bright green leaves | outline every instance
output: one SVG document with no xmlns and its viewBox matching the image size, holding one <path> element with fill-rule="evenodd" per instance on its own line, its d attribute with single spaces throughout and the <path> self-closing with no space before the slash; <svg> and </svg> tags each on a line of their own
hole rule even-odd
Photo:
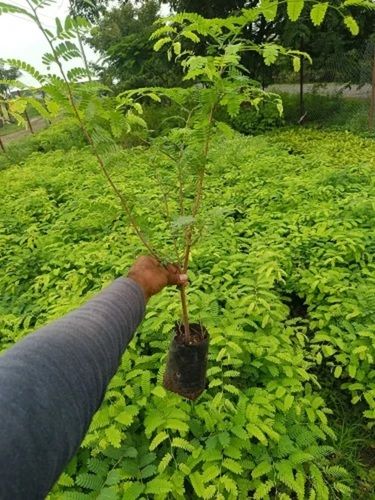
<svg viewBox="0 0 375 500">
<path fill-rule="evenodd" d="M 175 42 L 175 44 L 174 42 L 172 46 L 173 48 L 174 53 L 177 57 L 178 56 L 181 54 L 181 43 L 179 42 Z"/>
<path fill-rule="evenodd" d="M 106 429 L 106 433 L 105 433 L 109 443 L 115 448 L 119 448 L 121 443 L 121 432 L 115 426 L 111 426 Z"/>
<path fill-rule="evenodd" d="M 310 12 L 310 15 L 312 23 L 316 26 L 320 26 L 323 22 L 328 8 L 329 4 L 328 2 L 324 2 L 320 3 L 314 4 Z"/>
<path fill-rule="evenodd" d="M 15 5 L 10 4 L 5 2 L 0 2 L 0 15 L 5 14 L 19 14 L 24 15 L 33 20 L 35 20 L 34 16 L 29 12 L 27 10 Z"/>
<path fill-rule="evenodd" d="M 262 2 L 260 8 L 262 13 L 267 21 L 271 22 L 272 21 L 276 18 L 278 7 L 278 0 L 267 0 Z"/>
<path fill-rule="evenodd" d="M 181 36 L 195 43 L 199 43 L 200 42 L 200 38 L 197 35 L 197 34 L 192 31 L 190 31 L 185 29 L 181 32 Z"/>
<path fill-rule="evenodd" d="M 169 436 L 168 435 L 165 431 L 162 431 L 157 434 L 150 444 L 150 448 L 149 446 L 150 451 L 152 451 L 156 449 L 164 440 L 168 439 Z"/>
<path fill-rule="evenodd" d="M 268 473 L 272 470 L 272 466 L 269 462 L 265 461 L 264 461 L 260 463 L 253 469 L 253 470 L 251 474 L 254 479 L 255 479 L 264 475 Z"/>
<path fill-rule="evenodd" d="M 304 0 L 287 0 L 287 12 L 288 16 L 291 21 L 297 21 L 299 18 L 302 12 L 304 5 Z"/>
<path fill-rule="evenodd" d="M 164 46 L 172 41 L 171 37 L 162 37 L 164 38 L 160 38 L 154 45 L 154 50 L 157 51 L 161 50 Z"/>
<path fill-rule="evenodd" d="M 68 15 L 63 22 L 63 24 L 59 18 L 55 18 L 56 30 L 56 40 L 71 40 L 76 38 L 78 32 L 81 36 L 90 30 L 91 26 L 88 20 L 79 16 L 72 17 Z"/>
<path fill-rule="evenodd" d="M 268 441 L 265 435 L 260 428 L 256 425 L 252 423 L 248 423 L 250 424 L 247 424 L 246 428 L 250 437 L 255 437 L 257 440 L 267 447 Z"/>
<path fill-rule="evenodd" d="M 268 44 L 264 46 L 263 51 L 263 55 L 264 61 L 267 66 L 269 66 L 276 62 L 277 59 L 279 54 L 279 48 L 277 45 L 273 44 Z"/>
<path fill-rule="evenodd" d="M 230 458 L 225 458 L 222 463 L 223 467 L 229 470 L 235 474 L 241 474 L 243 473 L 243 469 L 240 462 L 234 460 Z"/>
<path fill-rule="evenodd" d="M 171 492 L 173 488 L 173 486 L 169 480 L 160 477 L 156 477 L 151 481 L 147 483 L 146 489 L 145 493 L 152 495 L 162 495 L 164 496 Z M 126 498 L 128 498 L 127 495 Z"/>
<path fill-rule="evenodd" d="M 293 57 L 292 62 L 293 60 L 293 68 L 295 72 L 299 72 L 301 68 L 301 58 L 299 57 Z"/>
<path fill-rule="evenodd" d="M 213 207 L 233 214 L 220 220 L 220 228 L 208 234 L 194 254 L 190 289 L 192 314 L 204 317 L 211 335 L 208 390 L 192 405 L 158 385 L 179 305 L 173 293 L 158 296 L 124 356 L 120 368 L 93 422 L 75 466 L 67 470 L 51 499 L 76 494 L 100 497 L 174 496 L 180 498 L 201 493 L 203 498 L 266 498 L 275 487 L 287 498 L 309 496 L 311 491 L 344 491 L 346 483 L 325 457 L 333 450 L 325 445 L 328 414 L 310 369 L 315 360 L 308 350 L 329 354 L 327 377 L 348 376 L 348 365 L 356 367 L 349 391 L 367 405 L 366 417 L 374 418 L 374 395 L 371 391 L 372 320 L 369 316 L 366 324 L 340 324 L 355 305 L 370 301 L 362 290 L 356 301 L 330 302 L 344 294 L 341 287 L 348 282 L 340 273 L 333 275 L 321 252 L 339 252 L 351 262 L 352 254 L 345 247 L 352 236 L 349 222 L 361 208 L 363 221 L 355 226 L 361 234 L 362 253 L 372 245 L 372 216 L 366 201 L 374 195 L 371 180 L 374 149 L 372 141 L 347 134 L 304 129 L 279 132 L 254 138 L 217 136 L 211 159 L 213 172 L 207 179 L 204 216 L 208 218 Z M 7 222 L 7 238 L 1 249 L 5 270 L 14 269 L 25 278 L 30 271 L 27 244 L 43 247 L 43 268 L 30 286 L 16 285 L 10 271 L 2 275 L 2 289 L 15 291 L 0 296 L 4 310 L 9 295 L 17 315 L 11 319 L 10 339 L 25 317 L 22 312 L 25 303 L 32 304 L 31 315 L 37 311 L 43 322 L 78 305 L 74 296 L 82 301 L 88 289 L 97 289 L 131 264 L 131 252 L 124 254 L 123 239 L 138 247 L 124 226 L 112 227 L 117 214 L 111 195 L 100 190 L 101 182 L 91 154 L 82 146 L 77 150 L 35 155 L 21 167 L 1 172 L 1 215 Z M 160 194 L 152 176 L 158 161 L 169 182 L 170 165 L 156 149 L 132 148 L 109 157 L 115 175 L 126 175 L 127 188 L 136 194 L 139 180 L 146 200 L 156 200 Z M 296 327 L 291 321 L 284 294 L 285 281 L 297 289 L 313 313 Z M 355 290 L 374 270 L 365 257 L 348 271 Z M 42 141 L 59 144 L 67 138 L 71 124 L 58 134 L 52 126 Z M 329 211 L 331 232 L 310 220 L 322 220 L 322 191 Z M 296 338 L 309 322 L 314 328 L 314 342 L 299 343 Z M 348 201 L 343 212 L 337 205 L 337 197 L 324 189 L 339 184 L 341 197 Z M 325 294 L 312 286 L 318 274 L 329 279 Z M 145 201 L 141 213 L 147 220 L 154 206 Z M 57 289 L 64 309 L 51 309 Z M 239 251 L 254 231 L 260 231 L 243 252 Z M 311 159 L 319 149 L 319 162 L 311 169 Z M 298 148 L 303 155 L 289 155 L 288 147 Z M 354 165 L 348 173 L 346 159 L 350 154 Z M 225 297 L 225 306 L 215 306 L 218 297 Z M 161 243 L 163 234 L 158 225 L 156 239 Z M 261 325 L 266 313 L 270 317 L 262 330 Z M 324 321 L 324 333 L 314 322 Z M 24 322 L 21 335 L 31 328 Z M 334 346 L 335 354 L 328 350 L 322 346 Z M 96 212 L 91 199 L 100 204 Z M 340 245 L 332 243 L 341 234 Z M 327 320 L 332 308 L 336 312 Z"/>
<path fill-rule="evenodd" d="M 47 53 L 42 57 L 42 62 L 49 67 L 52 63 L 56 63 L 56 60 L 62 59 L 68 61 L 81 56 L 81 53 L 79 49 L 73 42 L 69 41 L 64 41 L 57 44 L 55 48 L 54 53 Z"/>
<path fill-rule="evenodd" d="M 353 16 L 349 15 L 347 16 L 345 16 L 344 21 L 345 26 L 346 26 L 352 35 L 354 36 L 358 35 L 359 31 L 359 27 L 357 22 L 354 18 Z"/>
<path fill-rule="evenodd" d="M 342 368 L 341 366 L 337 366 L 334 371 L 334 377 L 336 378 L 340 378 L 340 377 L 342 373 Z"/>
<path fill-rule="evenodd" d="M 179 448 L 189 452 L 191 452 L 194 450 L 194 446 L 190 444 L 187 440 L 183 439 L 184 438 L 174 437 L 172 441 L 172 447 Z"/>
<path fill-rule="evenodd" d="M 195 492 L 198 496 L 198 498 L 205 498 L 205 488 L 204 483 L 200 474 L 196 472 L 195 472 L 191 474 L 190 479 Z"/>
<path fill-rule="evenodd" d="M 46 77 L 35 68 L 35 67 L 28 63 L 17 59 L 10 58 L 5 60 L 4 59 L 4 63 L 12 67 L 14 67 L 20 70 L 21 71 L 25 72 L 33 78 L 39 83 L 41 84 L 45 84 L 46 82 Z"/>
</svg>

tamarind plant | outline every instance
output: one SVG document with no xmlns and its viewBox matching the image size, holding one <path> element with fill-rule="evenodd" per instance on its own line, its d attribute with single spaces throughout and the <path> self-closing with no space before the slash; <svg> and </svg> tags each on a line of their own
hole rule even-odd
<svg viewBox="0 0 375 500">
<path fill-rule="evenodd" d="M 265 92 L 251 77 L 241 62 L 243 53 L 254 52 L 261 55 L 266 65 L 274 64 L 281 55 L 290 58 L 296 71 L 300 68 L 301 57 L 310 60 L 309 55 L 293 50 L 289 50 L 275 43 L 256 44 L 242 37 L 242 33 L 261 16 L 273 21 L 280 1 L 274 0 L 261 1 L 256 7 L 242 10 L 240 15 L 222 19 L 208 20 L 194 14 L 180 14 L 161 19 L 152 37 L 155 41 L 155 50 L 167 49 L 167 56 L 183 67 L 185 81 L 191 85 L 184 88 L 145 88 L 125 92 L 117 96 L 112 95 L 110 89 L 96 81 L 85 56 L 82 39 L 90 29 L 90 22 L 78 16 L 57 20 L 54 32 L 44 26 L 39 12 L 54 0 L 25 0 L 26 8 L 0 2 L 0 14 L 8 13 L 26 16 L 38 26 L 50 49 L 41 59 L 47 71 L 41 73 L 26 62 L 10 59 L 6 63 L 30 74 L 48 96 L 45 106 L 32 96 L 25 95 L 10 102 L 11 113 L 22 123 L 22 113 L 27 105 L 33 106 L 43 116 L 50 119 L 63 114 L 72 116 L 77 122 L 97 161 L 99 167 L 125 213 L 130 224 L 145 248 L 160 261 L 176 260 L 183 272 L 187 272 L 192 249 L 204 230 L 204 222 L 200 217 L 200 210 L 204 197 L 205 179 L 210 170 L 210 153 L 212 141 L 218 136 L 231 137 L 232 130 L 223 119 L 223 110 L 233 119 L 239 112 L 242 105 L 247 104 L 257 108 L 264 99 L 273 102 L 281 114 L 282 102 L 278 95 Z M 166 227 L 164 248 L 154 248 L 152 236 L 138 216 L 132 193 L 128 193 L 112 175 L 107 153 L 118 147 L 123 134 L 131 132 L 138 134 L 145 144 L 162 152 L 172 168 L 169 179 L 161 178 L 155 164 L 155 180 L 159 185 L 163 202 Z M 156 102 L 163 106 L 172 101 L 180 110 L 165 136 L 153 139 L 143 117 L 143 105 L 150 101 Z M 343 17 L 346 25 L 353 35 L 358 32 L 357 22 L 348 11 L 350 5 L 367 5 L 371 3 L 365 0 L 345 0 L 341 6 L 314 2 L 311 11 L 312 22 L 317 25 L 322 23 L 328 8 L 335 8 Z M 180 288 L 185 340 L 189 340 L 189 319 L 186 289 Z M 305 5 L 303 0 L 287 0 L 288 17 L 293 21 L 298 19 Z M 84 65 L 68 70 L 64 68 L 64 62 L 81 59 Z M 11 82 L 12 86 L 25 87 L 21 82 Z"/>
</svg>

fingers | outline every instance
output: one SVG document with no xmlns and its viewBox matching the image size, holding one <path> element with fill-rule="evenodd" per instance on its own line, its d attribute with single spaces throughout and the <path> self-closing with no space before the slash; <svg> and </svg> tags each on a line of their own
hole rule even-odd
<svg viewBox="0 0 375 500">
<path fill-rule="evenodd" d="M 165 282 L 163 286 L 167 285 L 186 286 L 188 283 L 188 278 L 187 274 L 183 273 L 179 265 L 175 263 L 162 264 L 158 259 L 150 255 L 142 256 L 137 260 L 136 265 L 138 272 L 143 272 L 147 269 L 153 273 L 155 277 L 159 274 L 159 278 L 164 275 Z"/>
<path fill-rule="evenodd" d="M 186 274 L 180 274 L 179 276 L 178 274 L 179 281 L 179 285 L 182 286 L 186 286 L 188 283 L 188 275 Z"/>
<path fill-rule="evenodd" d="M 183 286 L 187 285 L 188 281 L 188 277 L 187 274 L 182 273 L 180 268 L 178 265 L 174 264 L 169 264 L 166 266 L 166 270 L 168 275 L 168 284 L 171 285 Z"/>
</svg>

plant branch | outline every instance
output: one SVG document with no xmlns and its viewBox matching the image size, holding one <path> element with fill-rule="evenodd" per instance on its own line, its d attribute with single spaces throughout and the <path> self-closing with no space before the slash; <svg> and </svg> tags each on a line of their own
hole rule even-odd
<svg viewBox="0 0 375 500">
<path fill-rule="evenodd" d="M 156 168 L 155 170 L 155 174 L 160 187 L 166 215 L 171 232 L 176 258 L 176 262 L 179 266 L 180 264 L 180 255 L 177 243 L 177 239 L 174 237 L 172 227 L 172 220 L 170 212 L 169 205 L 168 196 L 166 192 L 163 188 L 161 178 Z"/>
<path fill-rule="evenodd" d="M 206 165 L 210 142 L 211 136 L 211 132 L 213 120 L 213 115 L 216 104 L 213 104 L 209 114 L 208 127 L 206 139 L 204 145 L 203 151 L 204 163 L 198 177 L 197 185 L 196 194 L 193 205 L 192 212 L 192 217 L 195 219 L 200 208 L 203 195 L 203 188 L 206 169 Z M 186 242 L 183 267 L 183 272 L 186 273 L 188 268 L 189 259 L 192 245 L 193 227 L 193 222 L 188 228 L 186 232 L 185 242 Z"/>
<path fill-rule="evenodd" d="M 192 217 L 195 219 L 199 211 L 201 205 L 203 194 L 203 188 L 206 169 L 207 158 L 210 144 L 213 119 L 213 115 L 216 104 L 214 103 L 211 107 L 209 115 L 207 133 L 203 148 L 203 156 L 204 160 L 197 182 L 196 194 L 195 197 L 192 210 Z M 183 317 L 184 333 L 185 342 L 189 344 L 190 336 L 189 317 L 187 305 L 186 288 L 181 286 L 180 291 Z M 185 233 L 185 249 L 183 267 L 182 271 L 185 275 L 187 273 L 192 244 L 194 221 L 187 229 Z"/>
<path fill-rule="evenodd" d="M 55 61 L 58 66 L 67 89 L 69 102 L 84 135 L 91 147 L 93 152 L 104 175 L 113 191 L 119 199 L 121 205 L 129 219 L 130 223 L 138 237 L 150 253 L 156 258 L 160 260 L 156 252 L 144 236 L 141 231 L 133 215 L 127 200 L 114 183 L 94 142 L 92 137 L 82 119 L 75 103 L 70 83 L 67 78 L 64 70 L 55 50 L 54 46 L 40 20 L 36 10 L 30 0 L 25 0 L 33 12 L 35 17 L 36 24 L 44 36 L 52 52 Z"/>
</svg>

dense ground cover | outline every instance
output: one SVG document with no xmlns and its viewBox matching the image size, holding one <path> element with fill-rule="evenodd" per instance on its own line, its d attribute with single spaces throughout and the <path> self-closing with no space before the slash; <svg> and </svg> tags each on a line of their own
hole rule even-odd
<svg viewBox="0 0 375 500">
<path fill-rule="evenodd" d="M 367 427 L 375 418 L 374 322 L 375 308 L 375 271 L 374 194 L 375 143 L 370 139 L 359 138 L 348 133 L 287 130 L 253 138 L 236 137 L 214 146 L 202 217 L 207 221 L 200 244 L 193 252 L 190 289 L 192 318 L 205 324 L 211 335 L 209 388 L 196 403 L 189 403 L 161 388 L 163 368 L 174 322 L 180 313 L 175 291 L 165 291 L 150 304 L 146 318 L 127 352 L 79 453 L 61 478 L 50 498 L 257 498 L 372 498 L 375 471 L 370 469 L 374 440 Z M 0 306 L 1 348 L 5 348 L 29 332 L 77 306 L 125 270 L 141 249 L 103 180 L 90 153 L 83 147 L 30 154 L 22 166 L 12 166 L 0 172 Z M 149 226 L 155 242 L 163 246 L 167 222 L 156 215 L 164 197 L 154 170 L 157 163 L 168 186 L 168 164 L 157 152 L 139 147 L 111 154 L 111 166 L 116 177 L 135 200 L 140 215 Z M 333 428 L 340 439 L 335 442 Z"/>
</svg>

